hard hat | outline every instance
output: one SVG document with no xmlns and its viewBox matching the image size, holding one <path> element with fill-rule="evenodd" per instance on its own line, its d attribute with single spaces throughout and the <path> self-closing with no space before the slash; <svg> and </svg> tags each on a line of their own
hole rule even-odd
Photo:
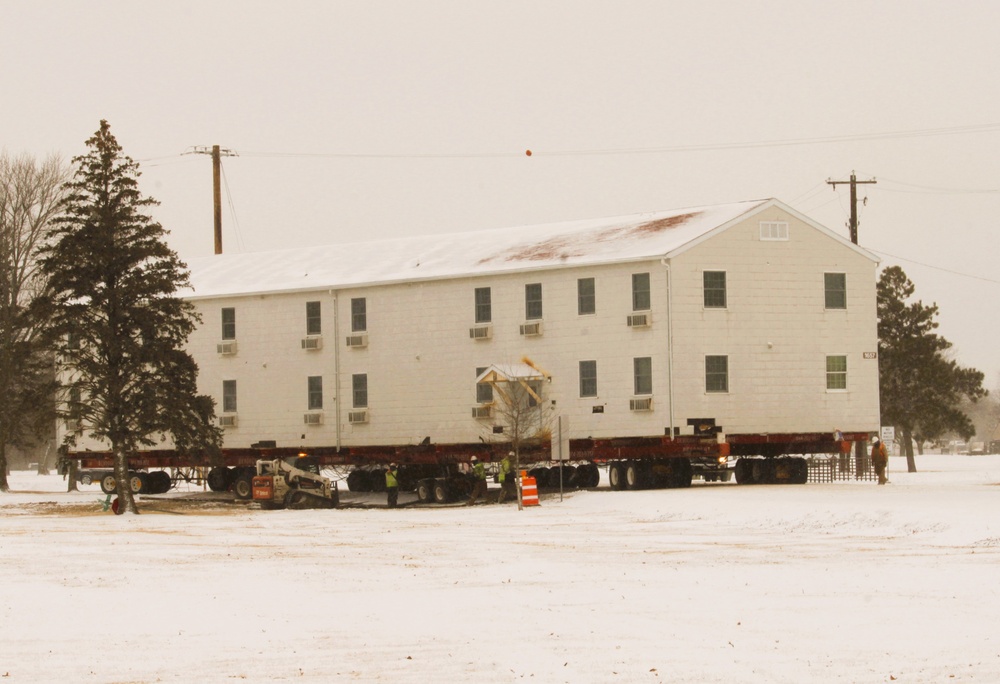
<svg viewBox="0 0 1000 684">
<path fill-rule="evenodd" d="M 389 466 L 391 468 L 395 468 L 396 466 L 396 464 L 394 463 L 390 463 Z"/>
<path fill-rule="evenodd" d="M 515 454 L 515 452 L 514 451 L 510 451 L 508 454 L 508 456 L 514 456 Z"/>
<path fill-rule="evenodd" d="M 471 458 L 471 462 L 472 460 L 474 462 L 478 460 L 476 456 L 474 455 Z"/>
<path fill-rule="evenodd" d="M 872 444 L 878 444 L 880 440 L 879 439 L 878 437 L 873 437 L 872 440 Z"/>
</svg>

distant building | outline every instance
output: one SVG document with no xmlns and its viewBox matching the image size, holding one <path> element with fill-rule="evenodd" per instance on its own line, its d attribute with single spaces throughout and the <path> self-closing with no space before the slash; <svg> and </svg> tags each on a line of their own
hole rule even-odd
<svg viewBox="0 0 1000 684">
<path fill-rule="evenodd" d="M 245 447 L 262 440 L 302 447 L 396 444 L 476 442 L 487 433 L 492 419 L 489 387 L 475 382 L 490 367 L 513 367 L 526 357 L 549 376 L 538 387 L 555 412 L 567 416 L 572 438 L 663 435 L 673 429 L 690 434 L 689 419 L 711 419 L 727 433 L 876 431 L 879 427 L 875 257 L 775 199 L 596 220 L 201 258 L 190 261 L 193 291 L 187 294 L 204 320 L 187 344 L 200 367 L 199 389 L 215 398 L 227 448 Z"/>
</svg>

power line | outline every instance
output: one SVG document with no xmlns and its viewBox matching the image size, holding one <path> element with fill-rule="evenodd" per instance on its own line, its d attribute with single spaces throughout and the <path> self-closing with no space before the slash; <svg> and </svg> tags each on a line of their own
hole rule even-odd
<svg viewBox="0 0 1000 684">
<path fill-rule="evenodd" d="M 945 268 L 909 259 L 866 247 L 866 250 L 885 257 L 909 263 L 958 276 L 996 284 L 1000 284 L 1000 280 L 985 277 Z"/>
</svg>

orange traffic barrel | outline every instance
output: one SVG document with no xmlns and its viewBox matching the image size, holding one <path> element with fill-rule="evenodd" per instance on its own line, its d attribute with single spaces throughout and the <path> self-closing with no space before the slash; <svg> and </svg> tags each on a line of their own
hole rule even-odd
<svg viewBox="0 0 1000 684">
<path fill-rule="evenodd" d="M 536 479 L 532 477 L 524 477 L 521 479 L 522 487 L 522 502 L 524 506 L 538 506 L 539 502 Z"/>
</svg>

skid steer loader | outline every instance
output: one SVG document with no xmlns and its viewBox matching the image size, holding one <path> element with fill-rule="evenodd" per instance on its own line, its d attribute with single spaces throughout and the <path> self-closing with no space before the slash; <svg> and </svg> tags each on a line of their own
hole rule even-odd
<svg viewBox="0 0 1000 684">
<path fill-rule="evenodd" d="M 256 474 L 252 481 L 252 499 L 266 509 L 281 509 L 336 508 L 339 503 L 339 495 L 336 484 L 328 478 L 310 470 L 319 471 L 308 458 L 299 457 L 293 464 L 280 459 L 274 460 L 259 460 L 256 464 Z"/>
</svg>

